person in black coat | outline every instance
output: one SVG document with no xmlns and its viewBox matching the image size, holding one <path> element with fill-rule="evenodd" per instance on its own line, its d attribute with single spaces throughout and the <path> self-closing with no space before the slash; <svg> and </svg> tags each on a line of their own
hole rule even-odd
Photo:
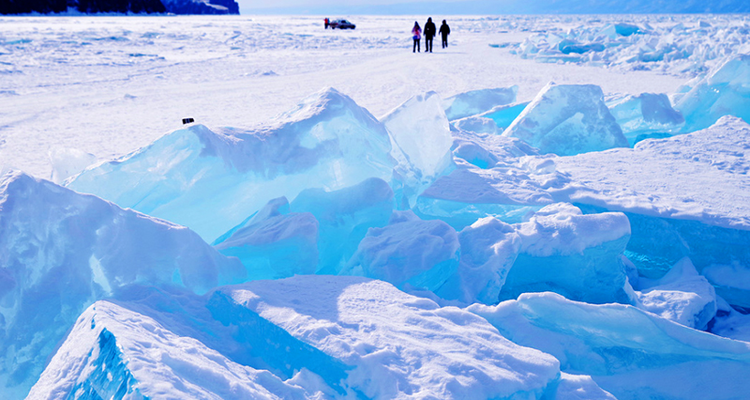
<svg viewBox="0 0 750 400">
<path fill-rule="evenodd" d="M 450 34 L 450 29 L 448 25 L 445 20 L 443 20 L 439 32 L 441 34 L 442 40 L 442 48 L 444 48 L 448 47 L 448 43 L 447 39 L 449 34 Z"/>
<path fill-rule="evenodd" d="M 425 47 L 425 52 L 432 52 L 432 48 L 433 38 L 436 34 L 436 29 L 435 25 L 432 21 L 431 16 L 427 21 L 424 27 Z"/>
</svg>

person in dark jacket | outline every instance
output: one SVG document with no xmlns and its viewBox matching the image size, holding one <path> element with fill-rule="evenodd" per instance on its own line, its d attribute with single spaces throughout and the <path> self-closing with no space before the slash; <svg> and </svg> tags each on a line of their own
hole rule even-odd
<svg viewBox="0 0 750 400">
<path fill-rule="evenodd" d="M 414 43 L 413 48 L 413 52 L 418 51 L 420 51 L 420 43 L 422 31 L 417 21 L 416 20 L 413 28 L 412 31 Z"/>
<path fill-rule="evenodd" d="M 442 48 L 444 48 L 448 47 L 448 43 L 447 39 L 449 34 L 450 34 L 450 29 L 448 25 L 445 20 L 443 20 L 439 32 L 441 34 L 442 40 Z"/>
<path fill-rule="evenodd" d="M 425 46 L 425 52 L 432 52 L 433 37 L 436 35 L 436 29 L 435 25 L 432 21 L 431 16 L 427 21 L 424 28 Z"/>
</svg>

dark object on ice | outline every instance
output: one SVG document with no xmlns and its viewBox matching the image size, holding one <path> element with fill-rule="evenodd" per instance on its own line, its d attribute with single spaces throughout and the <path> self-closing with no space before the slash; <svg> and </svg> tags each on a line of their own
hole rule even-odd
<svg viewBox="0 0 750 400">
<path fill-rule="evenodd" d="M 338 19 L 340 20 L 329 21 L 329 26 L 333 29 L 355 29 L 356 25 L 344 19 Z"/>
<path fill-rule="evenodd" d="M 183 124 L 187 124 L 195 122 L 193 118 L 183 118 L 182 121 Z"/>
<path fill-rule="evenodd" d="M 424 31 L 425 41 L 425 52 L 432 52 L 432 47 L 433 39 L 436 34 L 436 29 L 435 25 L 432 21 L 431 17 L 429 17 L 425 25 Z"/>
<path fill-rule="evenodd" d="M 104 13 L 141 14 L 162 13 L 185 14 L 239 14 L 239 4 L 234 0 L 210 0 L 205 2 L 200 0 L 0 0 L 0 14 L 26 14 L 35 12 L 43 14 L 56 13 L 63 13 L 72 10 L 89 14 Z"/>
<path fill-rule="evenodd" d="M 450 34 L 450 29 L 448 25 L 445 20 L 443 20 L 439 32 L 441 34 L 442 38 L 442 48 L 444 48 L 448 47 L 448 43 L 447 39 L 449 34 Z"/>
<path fill-rule="evenodd" d="M 329 23 L 329 18 L 325 18 L 324 21 L 325 30 L 326 29 L 328 29 L 330 24 Z"/>
</svg>

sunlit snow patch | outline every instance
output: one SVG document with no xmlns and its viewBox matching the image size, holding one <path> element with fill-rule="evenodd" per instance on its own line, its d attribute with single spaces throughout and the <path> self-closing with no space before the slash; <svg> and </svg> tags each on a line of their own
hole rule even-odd
<svg viewBox="0 0 750 400">
<path fill-rule="evenodd" d="M 657 280 L 639 279 L 638 286 L 638 307 L 686 326 L 702 330 L 706 329 L 709 323 L 716 315 L 717 309 L 715 290 L 707 280 L 696 271 L 690 260 L 686 257 L 679 262 L 663 277 Z"/>
<path fill-rule="evenodd" d="M 407 295 L 388 283 L 351 277 L 305 276 L 276 281 L 260 281 L 222 289 L 235 302 L 283 328 L 294 336 L 353 367 L 347 379 L 349 385 L 360 389 L 366 398 L 381 399 L 416 397 L 479 399 L 497 398 L 520 399 L 539 398 L 557 382 L 559 372 L 556 360 L 543 353 L 515 345 L 501 336 L 485 321 L 455 307 L 440 308 L 432 301 Z"/>
</svg>

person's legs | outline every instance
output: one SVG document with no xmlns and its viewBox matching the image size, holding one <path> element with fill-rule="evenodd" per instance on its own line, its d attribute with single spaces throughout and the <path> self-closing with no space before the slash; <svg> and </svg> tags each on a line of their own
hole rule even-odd
<svg viewBox="0 0 750 400">
<path fill-rule="evenodd" d="M 443 36 L 442 39 L 442 48 L 444 48 L 448 47 L 447 36 Z"/>
<path fill-rule="evenodd" d="M 432 52 L 432 48 L 433 40 L 434 39 L 430 38 L 427 43 L 426 46 L 426 51 Z M 429 46 L 429 50 L 428 48 Z"/>
</svg>

